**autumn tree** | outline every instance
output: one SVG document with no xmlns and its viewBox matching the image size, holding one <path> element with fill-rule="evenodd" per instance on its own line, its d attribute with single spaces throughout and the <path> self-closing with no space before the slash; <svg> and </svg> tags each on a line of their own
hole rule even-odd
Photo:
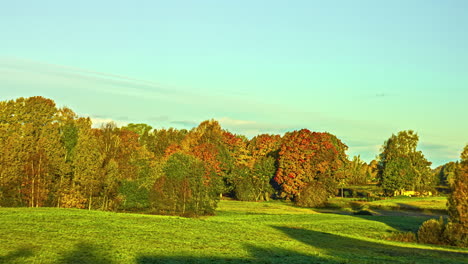
<svg viewBox="0 0 468 264">
<path fill-rule="evenodd" d="M 378 176 L 382 187 L 387 194 L 392 195 L 397 192 L 401 192 L 406 190 L 417 191 L 426 191 L 431 189 L 436 183 L 430 168 L 431 162 L 427 161 L 422 152 L 416 149 L 419 138 L 417 134 L 411 130 L 398 132 L 397 136 L 393 134 L 382 146 L 382 151 L 379 156 Z"/>
<path fill-rule="evenodd" d="M 101 173 L 103 161 L 103 156 L 98 148 L 99 144 L 98 139 L 93 131 L 91 127 L 91 120 L 88 118 L 80 118 L 76 123 L 78 130 L 78 139 L 75 147 L 72 167 L 73 177 L 71 184 L 71 186 L 64 194 L 61 205 L 65 207 L 72 207 L 93 209 L 98 207 L 95 200 L 99 200 L 100 194 L 102 187 L 102 180 Z"/>
<path fill-rule="evenodd" d="M 45 205 L 51 205 L 53 202 L 53 193 L 51 193 L 52 184 L 63 172 L 66 151 L 60 140 L 59 125 L 57 121 L 57 108 L 52 100 L 41 97 L 31 97 L 24 99 L 20 98 L 16 103 L 18 108 L 17 116 L 22 125 L 22 151 L 25 153 L 24 158 L 24 178 L 22 184 L 23 197 L 27 199 L 29 206 L 34 207 Z"/>
<path fill-rule="evenodd" d="M 218 122 L 214 120 L 208 120 L 202 122 L 195 128 L 189 131 L 189 132 L 182 141 L 180 145 L 182 152 L 193 156 L 203 161 L 207 169 L 207 173 L 211 172 L 209 177 L 216 177 L 218 182 L 224 182 L 229 172 L 230 164 L 233 164 L 233 160 L 225 143 L 224 132 Z M 226 192 L 225 187 L 223 192 Z"/>
<path fill-rule="evenodd" d="M 464 149 L 461 155 L 460 167 L 459 168 L 454 175 L 453 182 L 450 186 L 451 190 L 448 201 L 449 223 L 448 223 L 446 232 L 451 243 L 457 246 L 468 247 L 468 175 L 468 144 Z"/>
<path fill-rule="evenodd" d="M 167 129 L 156 129 L 149 133 L 146 141 L 144 144 L 149 151 L 153 153 L 154 157 L 157 159 L 161 159 L 168 156 L 167 153 L 174 153 L 171 149 L 180 149 L 180 145 L 186 136 L 188 131 L 184 129 L 180 130 L 172 128 Z"/>
<path fill-rule="evenodd" d="M 243 162 L 237 162 L 231 178 L 233 185 L 234 196 L 240 200 L 250 200 L 255 201 L 268 200 L 274 191 L 271 185 L 271 183 L 276 171 L 276 160 L 280 144 L 281 137 L 277 135 L 271 135 L 263 134 L 253 138 L 248 143 L 246 150 L 240 151 L 240 155 L 244 154 Z M 241 149 L 245 148 L 243 145 Z"/>
<path fill-rule="evenodd" d="M 145 146 L 148 149 L 152 142 L 152 127 L 149 125 L 142 123 L 134 124 L 136 123 L 129 123 L 128 125 L 121 127 L 121 130 L 126 131 L 130 131 L 136 133 L 138 136 L 138 140 L 141 146 Z"/>
<path fill-rule="evenodd" d="M 149 203 L 148 198 L 151 187 L 159 175 L 156 170 L 157 164 L 152 153 L 147 150 L 144 137 L 149 135 L 148 133 L 151 127 L 144 124 L 140 124 L 134 125 L 130 124 L 130 126 L 122 127 L 119 132 L 120 143 L 116 155 L 116 160 L 118 164 L 120 179 L 119 193 L 122 199 L 121 203 L 122 209 L 129 210 L 140 210 L 149 207 Z"/>
<path fill-rule="evenodd" d="M 0 148 L 3 152 L 0 156 L 0 206 L 19 206 L 23 205 L 23 202 L 21 188 L 21 176 L 23 173 L 23 165 L 22 158 L 23 154 L 21 147 L 21 138 L 18 124 L 13 124 L 5 123 L 3 117 L 0 126 Z M 1 103 L 0 107 L 2 107 Z"/>
<path fill-rule="evenodd" d="M 336 136 L 326 133 L 312 132 L 306 129 L 287 133 L 283 138 L 278 160 L 278 169 L 274 179 L 280 191 L 280 197 L 294 200 L 304 206 L 315 206 L 315 204 L 309 204 L 302 201 L 307 200 L 311 201 L 316 199 L 308 199 L 307 196 L 315 193 L 312 192 L 302 192 L 311 188 L 305 188 L 310 185 L 325 190 L 327 197 L 336 192 L 337 184 L 344 176 L 341 172 L 346 164 L 347 158 L 345 152 L 347 148 Z"/>
<path fill-rule="evenodd" d="M 114 209 L 119 205 L 119 201 L 118 190 L 119 189 L 122 175 L 119 167 L 117 154 L 118 155 L 121 142 L 121 138 L 119 136 L 119 129 L 114 122 L 108 122 L 110 123 L 103 124 L 100 129 L 94 129 L 94 134 L 97 138 L 98 144 L 98 148 L 102 157 L 102 162 L 100 168 L 100 179 L 102 186 L 100 199 L 101 209 L 105 210 Z"/>
</svg>

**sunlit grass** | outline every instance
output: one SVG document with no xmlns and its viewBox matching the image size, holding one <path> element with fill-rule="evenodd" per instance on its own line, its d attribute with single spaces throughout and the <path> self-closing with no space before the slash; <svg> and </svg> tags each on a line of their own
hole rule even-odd
<svg viewBox="0 0 468 264">
<path fill-rule="evenodd" d="M 329 199 L 329 207 L 333 208 L 342 209 L 347 208 L 354 209 L 358 209 L 362 207 L 366 207 L 375 209 L 394 210 L 405 210 L 428 211 L 435 210 L 441 212 L 445 211 L 447 206 L 447 197 L 400 197 L 388 198 L 379 200 L 371 201 L 367 201 L 362 198 L 337 198 Z"/>
<path fill-rule="evenodd" d="M 229 201 L 221 201 L 216 216 L 195 219 L 165 216 L 115 213 L 72 209 L 40 208 L 0 208 L 0 263 L 187 263 L 220 262 L 277 263 L 433 263 L 435 258 L 440 263 L 463 263 L 468 255 L 468 250 L 386 241 L 381 238 L 391 232 L 404 231 L 414 231 L 427 217 L 400 217 L 366 216 L 360 217 L 344 215 L 318 213 L 310 209 L 298 208 L 282 202 L 268 202 L 264 203 Z"/>
</svg>

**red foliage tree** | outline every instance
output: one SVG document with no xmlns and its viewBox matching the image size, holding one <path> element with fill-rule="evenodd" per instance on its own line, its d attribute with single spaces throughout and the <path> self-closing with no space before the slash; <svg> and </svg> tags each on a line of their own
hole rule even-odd
<svg viewBox="0 0 468 264">
<path fill-rule="evenodd" d="M 274 178 L 280 189 L 280 197 L 291 199 L 298 199 L 302 191 L 309 183 L 318 182 L 322 184 L 328 193 L 332 193 L 336 186 L 338 180 L 340 167 L 341 169 L 346 161 L 346 156 L 345 151 L 348 147 L 333 135 L 328 133 L 312 132 L 306 129 L 301 129 L 303 130 L 290 132 L 285 135 L 279 152 L 278 163 L 278 169 Z"/>
</svg>

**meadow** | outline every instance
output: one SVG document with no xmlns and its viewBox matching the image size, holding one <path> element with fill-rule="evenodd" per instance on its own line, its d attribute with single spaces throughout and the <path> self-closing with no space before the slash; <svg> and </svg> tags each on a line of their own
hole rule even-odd
<svg viewBox="0 0 468 264">
<path fill-rule="evenodd" d="M 367 201 L 365 198 L 333 198 L 328 200 L 328 207 L 331 208 L 350 211 L 362 209 L 373 211 L 378 215 L 380 211 L 384 214 L 394 214 L 399 211 L 402 212 L 418 212 L 428 214 L 447 214 L 446 210 L 447 208 L 447 197 L 413 197 L 399 196 L 401 197 L 396 197 L 381 199 Z"/>
<path fill-rule="evenodd" d="M 186 218 L 180 217 L 52 208 L 0 208 L 0 263 L 218 263 L 467 263 L 468 249 L 389 241 L 384 238 L 396 232 L 416 231 L 420 224 L 432 216 L 368 216 L 346 215 L 335 213 L 321 213 L 315 210 L 296 207 L 288 203 L 275 201 L 271 202 L 245 202 L 222 200 L 219 204 L 216 215 L 198 218 Z"/>
</svg>

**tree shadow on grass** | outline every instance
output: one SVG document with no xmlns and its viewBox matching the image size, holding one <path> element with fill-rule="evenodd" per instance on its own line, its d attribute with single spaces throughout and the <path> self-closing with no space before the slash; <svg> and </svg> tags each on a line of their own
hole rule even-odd
<svg viewBox="0 0 468 264">
<path fill-rule="evenodd" d="M 341 262 L 368 263 L 448 263 L 452 264 L 457 263 L 467 263 L 468 253 L 462 253 L 439 250 L 414 248 L 411 244 L 407 244 L 410 247 L 389 245 L 336 235 L 317 231 L 293 228 L 289 227 L 276 226 L 274 228 L 283 232 L 290 237 L 305 244 L 327 251 L 327 255 L 335 257 Z"/>
<path fill-rule="evenodd" d="M 321 232 L 310 230 L 280 226 L 272 227 L 284 233 L 291 238 L 302 243 L 310 247 L 310 254 L 304 253 L 304 246 L 300 247 L 302 252 L 294 251 L 279 247 L 282 241 L 272 241 L 273 247 L 265 248 L 252 245 L 245 245 L 246 249 L 250 252 L 250 256 L 244 258 L 226 257 L 206 257 L 184 256 L 140 256 L 136 259 L 136 263 L 140 264 L 163 263 L 279 263 L 327 263 L 331 264 L 344 263 L 444 263 L 450 264 L 465 263 L 468 257 L 468 253 L 460 253 L 441 250 L 423 249 L 411 247 L 414 245 L 408 244 L 409 247 L 391 245 L 352 238 Z"/>
<path fill-rule="evenodd" d="M 67 253 L 63 255 L 60 259 L 59 263 L 74 264 L 74 263 L 79 264 L 109 264 L 113 263 L 111 256 L 107 256 L 102 252 L 106 252 L 105 249 L 101 250 L 95 245 L 87 243 L 80 243 L 76 245 L 74 250 Z"/>
<path fill-rule="evenodd" d="M 420 216 L 404 216 L 406 217 L 398 216 L 387 216 L 379 215 L 375 216 L 359 215 L 354 215 L 352 216 L 371 221 L 375 221 L 380 222 L 389 226 L 401 232 L 416 232 L 424 221 L 426 221 L 436 217 Z"/>
<path fill-rule="evenodd" d="M 279 264 L 292 263 L 297 264 L 322 263 L 335 264 L 342 263 L 316 256 L 304 254 L 299 252 L 292 251 L 277 247 L 263 248 L 247 244 L 246 249 L 250 252 L 250 256 L 245 258 L 225 257 L 202 257 L 180 256 L 141 256 L 137 258 L 136 263 L 141 264 L 168 263 L 236 263 L 266 263 Z"/>
<path fill-rule="evenodd" d="M 0 256 L 0 263 L 14 263 L 16 262 L 20 263 L 24 263 L 26 262 L 25 259 L 30 257 L 34 255 L 32 250 L 29 248 L 21 248 L 11 252 L 4 256 Z"/>
</svg>

